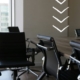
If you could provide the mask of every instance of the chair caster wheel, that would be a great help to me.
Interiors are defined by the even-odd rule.
[[[0,71],[0,77],[2,75]]]
[[[16,79],[19,80],[20,80],[20,78]]]

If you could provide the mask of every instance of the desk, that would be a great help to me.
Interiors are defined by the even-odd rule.
[[[69,58],[69,57],[72,53],[72,48],[69,43],[70,43],[71,40],[78,42],[80,42],[80,38],[70,38],[66,37],[68,38],[54,38],[58,49],[61,53],[62,52],[65,57]]]

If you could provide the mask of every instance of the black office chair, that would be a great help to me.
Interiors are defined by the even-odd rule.
[[[30,48],[29,46],[31,42],[29,38],[28,38],[25,40],[27,45],[26,48],[26,52],[27,56],[26,57],[28,61],[31,57],[33,60],[33,54],[37,55],[40,51],[36,48]],[[13,32],[18,33],[16,32],[20,33],[20,31],[18,27],[19,26],[12,26],[14,27],[9,26],[8,28],[10,33],[15,33]],[[38,71],[41,72],[38,70],[34,70],[33,68],[33,70],[29,68],[29,65],[26,69],[26,71],[25,71],[18,76],[20,76],[26,72],[30,73],[28,72],[30,72],[36,76],[38,77],[38,73],[37,75],[34,71]],[[34,50],[34,51],[33,52],[33,50]],[[35,58],[34,59],[35,61]]]
[[[27,62],[26,55],[26,47],[25,38],[25,34],[23,33],[0,33],[0,68],[10,68],[10,71],[11,69],[14,73],[14,80],[16,80],[18,68],[19,67],[34,66],[35,64],[34,65],[34,60],[30,61],[32,62],[28,61]],[[18,80],[20,80],[19,77]],[[34,54],[33,57],[34,59]]]
[[[58,50],[55,42],[53,38],[53,37],[42,35],[38,34],[37,37],[40,41],[40,43],[38,44],[48,47],[54,47],[55,46],[56,51],[59,52],[58,57],[60,65],[62,65],[62,63],[60,57],[64,55],[59,51]]]
[[[76,37],[80,37],[80,29],[75,29],[75,31]]]
[[[74,55],[73,57],[71,54],[70,58],[73,62],[77,64],[80,71],[80,42],[72,41],[70,41],[70,44],[72,48],[72,52]],[[80,73],[78,76],[78,80],[80,80]]]
[[[56,45],[54,39],[52,39],[53,41],[52,42],[48,41],[44,42],[46,41],[43,41],[43,45],[37,44],[37,45],[41,50],[42,48],[42,51],[45,57],[44,68],[43,72],[41,74],[37,79],[38,80],[42,80],[43,77],[47,74],[54,76],[57,80],[77,80],[77,76],[79,75],[79,70],[66,70],[68,63],[66,66],[66,62],[62,67],[60,59],[59,56],[60,58],[59,54],[60,54],[56,47]],[[42,46],[45,45],[47,46]]]
[[[19,27],[17,26],[9,26],[8,29],[8,31],[12,33],[13,31],[13,33],[15,32],[17,32],[15,33],[20,32]],[[26,39],[26,40],[27,41],[29,38]]]

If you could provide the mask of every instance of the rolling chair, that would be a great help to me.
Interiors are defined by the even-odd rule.
[[[37,55],[40,51],[36,48],[29,48],[29,46],[31,42],[29,39],[28,37],[25,41],[27,42],[27,46],[26,51],[27,57],[26,55],[28,61],[30,58],[33,58],[33,54]],[[29,65],[26,69],[26,71],[25,71],[18,76],[20,76],[26,72],[30,73],[28,72],[30,72],[36,76],[38,77],[38,73],[37,75],[34,71],[36,71],[41,72],[38,70],[33,70],[29,68]],[[12,27],[8,27],[10,33],[15,33],[13,32],[18,33],[16,32],[20,33],[20,31],[18,27],[16,26]],[[34,59],[35,61],[35,58]]]
[[[73,52],[71,53],[75,54],[73,57],[71,54],[70,58],[72,61],[78,65],[79,70],[80,72],[80,42],[70,41],[70,46],[71,44],[72,50]],[[77,78],[79,80],[80,80],[80,73]]]
[[[66,63],[63,65],[61,65],[61,62],[59,56],[60,58],[59,54],[60,54],[56,47],[56,45],[54,39],[52,39],[53,41],[54,42],[46,41],[47,42],[43,41],[44,44],[43,45],[37,44],[38,47],[41,48],[43,53],[45,57],[44,65],[44,69],[40,76],[36,79],[38,80],[42,80],[43,78],[46,74],[54,76],[57,80],[77,80],[77,76],[79,75],[79,70],[66,70],[68,64]],[[42,46],[45,45],[47,46]]]
[[[6,68],[4,69],[8,68],[15,73],[14,74],[13,80],[17,80],[16,79],[17,78],[17,79],[18,80],[20,80],[20,78],[16,76],[18,75],[18,70],[19,72],[20,67],[32,66],[36,65],[34,63],[34,53],[33,56],[33,60],[31,61],[27,61],[26,56],[26,46],[25,39],[25,35],[22,31],[22,33],[0,33],[0,68]]]
[[[56,51],[58,51],[60,53],[58,54],[59,63],[60,63],[60,65],[62,65],[62,63],[60,57],[64,55],[60,51],[58,51],[56,44],[54,40],[53,37],[38,34],[37,36],[38,39],[40,39],[40,44],[47,47],[54,47],[55,46]],[[50,43],[49,42],[50,42]],[[49,44],[48,43],[49,43]],[[51,45],[50,44],[51,44]]]
[[[80,37],[80,29],[75,29],[75,31],[76,37]]]

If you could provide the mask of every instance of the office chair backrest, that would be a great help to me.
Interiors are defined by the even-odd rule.
[[[58,75],[57,73],[58,73],[59,62],[58,55],[57,56],[58,52],[54,43],[49,41],[42,41],[41,39],[41,43],[43,43],[43,46],[48,47],[54,48],[50,50],[46,50],[43,48],[45,51],[44,50],[45,55],[44,53],[45,59],[44,68],[47,74],[49,74],[55,76],[57,79]]]
[[[17,26],[15,27],[8,27],[9,32],[20,32],[18,27]]]
[[[73,52],[78,60],[80,60],[80,43],[79,42],[71,41],[70,44],[73,49]]]
[[[80,37],[80,29],[75,29],[75,31],[76,37]]]
[[[46,40],[52,42],[53,41],[53,37],[42,35],[38,34],[37,37],[37,38],[41,40]]]
[[[25,38],[25,34],[23,33],[0,33],[0,60],[4,60],[15,61],[13,60],[18,61],[19,60],[20,61],[21,60],[22,61],[26,60],[26,49]]]

